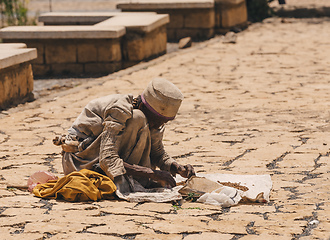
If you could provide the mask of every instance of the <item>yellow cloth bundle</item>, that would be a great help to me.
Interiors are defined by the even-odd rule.
[[[83,169],[78,172],[73,172],[64,177],[57,180],[51,180],[46,183],[40,184],[33,188],[33,193],[38,197],[52,199],[62,199],[73,202],[74,201],[96,201],[102,199],[114,199],[113,194],[116,190],[116,186],[110,178],[106,176],[90,170]]]

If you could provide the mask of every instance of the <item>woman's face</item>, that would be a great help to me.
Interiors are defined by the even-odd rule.
[[[157,115],[152,112],[142,103],[141,104],[139,108],[145,115],[148,121],[149,127],[151,129],[158,129],[170,120],[166,119],[165,119]]]

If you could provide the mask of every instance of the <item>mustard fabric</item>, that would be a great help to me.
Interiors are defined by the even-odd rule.
[[[43,184],[39,184],[33,189],[33,193],[38,197],[50,199],[63,199],[71,202],[80,201],[96,201],[102,199],[112,199],[114,198],[113,194],[116,190],[116,186],[110,178],[106,176],[87,169],[83,169],[79,171],[80,172],[75,171],[57,180],[51,180]]]

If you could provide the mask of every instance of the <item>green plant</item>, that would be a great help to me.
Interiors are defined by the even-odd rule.
[[[0,0],[0,7],[1,25],[2,27],[8,25],[26,25],[28,19],[27,16],[27,12],[28,10],[26,6],[27,4],[27,0]]]
[[[269,6],[269,2],[271,2],[274,0],[246,0],[248,15],[249,21],[253,22],[257,22],[261,21],[266,18],[270,17],[272,15],[272,11],[270,7]]]

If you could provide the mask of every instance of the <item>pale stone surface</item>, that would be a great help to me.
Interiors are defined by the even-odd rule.
[[[119,39],[112,39],[114,40],[108,39],[110,40],[105,40],[98,42],[97,47],[97,51],[98,61],[101,62],[118,62],[122,60],[121,45],[121,43]]]
[[[146,33],[142,35],[134,33],[128,33],[123,42],[123,57],[125,61],[137,62],[155,56],[164,54],[166,51],[166,47],[167,39],[165,26],[156,29],[151,32]]]
[[[221,6],[220,12],[217,14],[220,14],[219,21],[220,19],[220,27],[224,28],[228,28],[239,25],[246,24],[248,16],[247,13],[247,8],[245,2],[241,2],[236,5],[232,6],[229,5],[228,7],[225,5]]]
[[[144,0],[134,0],[126,3],[121,3],[117,5],[117,8],[125,10],[130,10],[151,9],[172,9],[191,8],[213,8],[214,4],[214,0],[168,0],[164,1]]]
[[[26,44],[22,43],[1,43],[0,46],[0,50],[16,49],[25,48],[27,47]]]
[[[81,63],[90,62],[96,62],[97,60],[97,46],[93,44],[89,44],[85,43],[86,44],[79,44],[77,47],[77,61]]]
[[[0,233],[8,239],[27,238],[28,234],[34,234],[35,238],[62,239],[121,239],[125,238],[146,239],[199,239],[216,238],[217,234],[225,239],[329,239],[330,210],[329,194],[329,108],[330,104],[328,76],[329,49],[324,46],[328,44],[330,23],[327,19],[300,20],[291,19],[284,23],[275,18],[250,26],[248,30],[237,34],[237,44],[223,44],[222,38],[218,37],[138,66],[61,91],[56,89],[36,101],[0,113],[0,176],[1,190],[9,193],[1,192],[0,205]],[[167,124],[164,139],[165,149],[182,164],[192,164],[197,172],[240,174],[271,174],[273,187],[269,204],[241,204],[235,207],[223,209],[212,206],[185,202],[180,206],[170,204],[138,204],[120,201],[107,201],[80,203],[71,203],[55,200],[50,201],[34,197],[23,190],[5,188],[11,182],[24,182],[34,169],[43,169],[62,175],[60,148],[50,145],[55,134],[64,134],[85,105],[94,98],[113,93],[131,93],[135,96],[141,93],[148,82],[156,76],[165,77],[177,85],[182,91],[185,97],[176,120]],[[313,220],[320,221],[314,228],[309,228],[309,223]],[[5,217],[6,210],[9,216]]]
[[[80,38],[87,39],[112,38],[116,38],[120,37],[125,34],[125,28],[121,26],[113,26],[105,28],[100,27],[88,26],[16,26],[12,27],[7,27],[0,30],[0,38],[9,39],[82,39]]]
[[[192,41],[190,37],[185,37],[187,38],[180,39],[179,44],[179,49],[182,49],[191,47],[192,43]]]
[[[245,3],[245,0],[214,0],[215,3],[217,3],[225,5],[239,5],[237,4]]]
[[[204,232],[200,234],[191,234],[189,235],[184,238],[186,240],[191,240],[210,239],[214,239],[214,240],[218,239],[225,240],[229,240],[233,238],[233,235],[227,234],[223,234],[211,232]]]
[[[122,14],[124,15],[119,15],[112,18],[106,20],[95,25],[96,26],[100,27],[117,26],[125,26],[128,32],[129,30],[134,31],[147,33],[168,23],[169,21],[169,16],[166,14],[144,14],[142,18],[140,14],[132,14],[130,15],[126,14]]]
[[[195,11],[190,11],[185,14],[184,17],[184,28],[191,28],[200,29],[198,28],[205,29],[214,28],[215,24],[215,20],[214,9],[209,9],[211,10],[205,9],[199,9]]]
[[[0,70],[8,67],[16,65],[21,63],[28,62],[36,58],[37,57],[37,53],[36,49],[30,49],[25,48],[13,49],[10,46],[9,49],[4,46],[0,49]],[[0,48],[1,46],[3,44],[0,44]]]
[[[159,233],[157,234],[149,234],[137,235],[135,238],[135,240],[160,240],[158,239],[167,240],[180,240],[182,239],[182,235],[176,234],[165,234]]]
[[[52,43],[54,44],[46,44],[45,47],[45,64],[64,63],[76,63],[77,61],[77,53],[76,55],[77,49],[77,45],[72,42],[63,40],[58,41]]]

